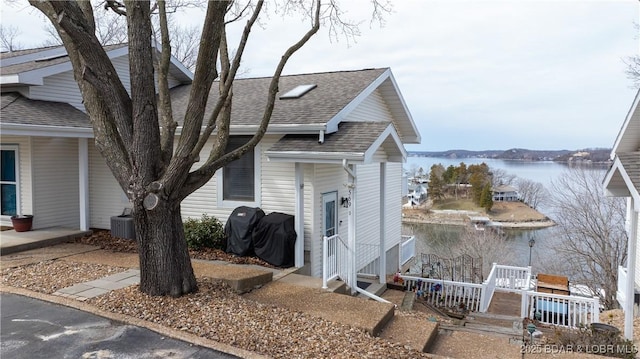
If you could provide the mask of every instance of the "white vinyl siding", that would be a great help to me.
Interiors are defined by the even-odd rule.
[[[34,228],[43,228],[57,226],[73,228],[79,228],[79,195],[78,184],[79,180],[78,163],[78,139],[69,138],[34,137],[32,141],[33,159],[32,163],[33,175],[34,207]]]
[[[18,178],[19,182],[17,190],[19,191],[18,196],[18,212],[21,214],[33,214],[33,205],[32,201],[33,197],[32,186],[32,178],[33,180],[31,161],[31,142],[30,138],[21,136],[8,136],[2,135],[0,142],[2,145],[15,146],[17,147],[18,165]],[[6,216],[2,218],[2,225],[11,225],[9,216]]]
[[[379,252],[373,248],[379,247],[380,241],[380,224],[382,219],[380,215],[380,163],[374,163],[366,165],[358,165],[356,174],[357,178],[356,223],[356,237],[359,252],[356,259],[358,270],[375,260],[379,256]]]
[[[338,220],[337,233],[346,241],[348,241],[347,218],[347,209],[339,205],[341,197],[348,197],[348,191],[344,185],[347,181],[345,172],[341,165],[315,164],[313,167],[313,199],[312,203],[313,207],[313,212],[305,212],[306,215],[312,214],[313,218],[313,231],[311,232],[310,245],[307,249],[311,251],[311,276],[321,277],[322,271],[322,217],[323,213],[322,206],[322,193],[338,191]]]
[[[377,89],[360,104],[348,115],[346,116],[345,121],[354,122],[368,121],[381,122],[391,122],[392,116],[379,90]]]
[[[295,215],[295,203],[296,199],[295,178],[295,163],[291,162],[269,162],[264,154],[262,150],[261,161],[261,191],[262,196],[261,203],[261,208],[267,213],[274,212],[280,212],[292,215]],[[266,150],[272,146],[280,138],[275,136],[266,136],[261,143],[262,148]]]
[[[387,162],[386,185],[386,197],[385,214],[386,250],[388,250],[399,244],[401,240],[402,220],[402,196],[401,194],[403,181],[402,176],[403,171],[402,167],[402,163],[394,162]],[[388,270],[395,268],[387,268]]]
[[[112,174],[105,161],[92,141],[89,141],[89,188],[90,228],[110,229],[110,217],[122,214],[125,207],[130,208],[131,206],[125,194]]]
[[[631,207],[631,215],[635,215],[637,217],[637,221],[636,238],[631,240],[636,240],[636,254],[635,275],[635,283],[638,288],[640,288],[640,212],[635,212]],[[627,201],[629,207],[631,202],[631,200]]]

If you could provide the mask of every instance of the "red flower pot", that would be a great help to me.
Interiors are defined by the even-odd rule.
[[[23,232],[30,231],[32,228],[33,215],[18,215],[17,216],[13,216],[11,217],[12,225],[15,231],[18,232]]]

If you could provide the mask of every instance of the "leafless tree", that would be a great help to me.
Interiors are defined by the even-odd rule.
[[[640,56],[636,55],[637,56],[632,56],[623,61],[627,66],[625,73],[628,79],[632,81],[633,84],[632,87],[638,89],[640,88]]]
[[[127,92],[97,36],[94,10],[89,2],[30,0],[30,4],[42,12],[54,25],[67,51],[93,127],[95,143],[117,181],[133,205],[133,214],[138,243],[141,273],[140,290],[146,294],[178,296],[198,290],[185,240],[181,215],[181,201],[209,181],[217,170],[239,158],[257,145],[265,134],[274,106],[280,77],[286,63],[319,29],[322,22],[335,24],[335,2],[286,2],[308,18],[309,27],[281,56],[270,82],[268,92],[262,94],[267,100],[258,129],[245,144],[227,153],[233,97],[232,87],[251,31],[263,9],[264,1],[260,0],[242,8],[247,10],[238,16],[229,14],[236,1],[211,1],[207,3],[192,85],[180,136],[176,138],[177,120],[173,119],[168,80],[171,50],[167,2],[160,0],[156,2],[128,0],[123,1],[107,0],[106,7],[127,17],[127,35],[131,92]],[[233,57],[229,54],[226,27],[228,21],[240,18],[247,19]],[[156,48],[152,46],[153,28],[152,11],[157,11],[161,48],[155,56]],[[216,78],[218,95],[211,116],[205,118],[205,107]],[[205,144],[214,140],[210,153],[201,154]],[[196,161],[200,167],[191,170]]]
[[[549,193],[542,183],[541,183],[524,178],[518,178],[516,183],[521,200],[528,205],[534,209],[537,209],[540,205],[545,203],[549,198]]]
[[[561,264],[572,282],[584,284],[594,293],[600,296],[601,302],[606,309],[617,308],[616,295],[618,266],[623,265],[627,258],[627,233],[625,229],[625,202],[623,198],[608,197],[604,195],[602,185],[603,176],[601,172],[586,168],[576,167],[566,170],[562,176],[552,182],[552,189],[555,194],[551,202],[555,219],[558,226],[554,227],[559,239],[556,249],[558,256],[556,264]]]
[[[476,258],[480,257],[482,259],[483,277],[486,278],[490,271],[493,263],[497,263],[507,265],[517,265],[516,260],[516,256],[513,256],[513,249],[506,236],[496,229],[477,230],[474,226],[468,225],[463,228],[457,240],[453,240],[449,237],[444,235],[440,232],[429,232],[428,237],[430,241],[430,252],[444,258],[453,258],[466,255]]]
[[[491,174],[492,186],[495,187],[502,185],[512,185],[518,176],[514,174],[509,173],[503,169],[497,168],[495,169],[491,169]]]
[[[18,40],[20,33],[19,29],[17,27],[13,26],[0,25],[0,51],[7,51],[11,52],[14,51],[19,50],[23,47]]]

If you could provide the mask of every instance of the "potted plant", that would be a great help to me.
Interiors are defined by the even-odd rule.
[[[16,232],[21,232],[30,231],[32,227],[33,215],[13,215],[15,216],[11,216],[11,220],[12,224],[13,227]]]

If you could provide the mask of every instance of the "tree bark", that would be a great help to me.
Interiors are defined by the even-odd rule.
[[[160,201],[157,207],[152,210],[147,210],[141,207],[134,208],[134,217],[138,244],[138,248],[141,272],[140,285],[140,290],[145,293],[154,296],[170,295],[175,297],[196,291],[197,285],[190,259],[184,233],[179,203]]]

